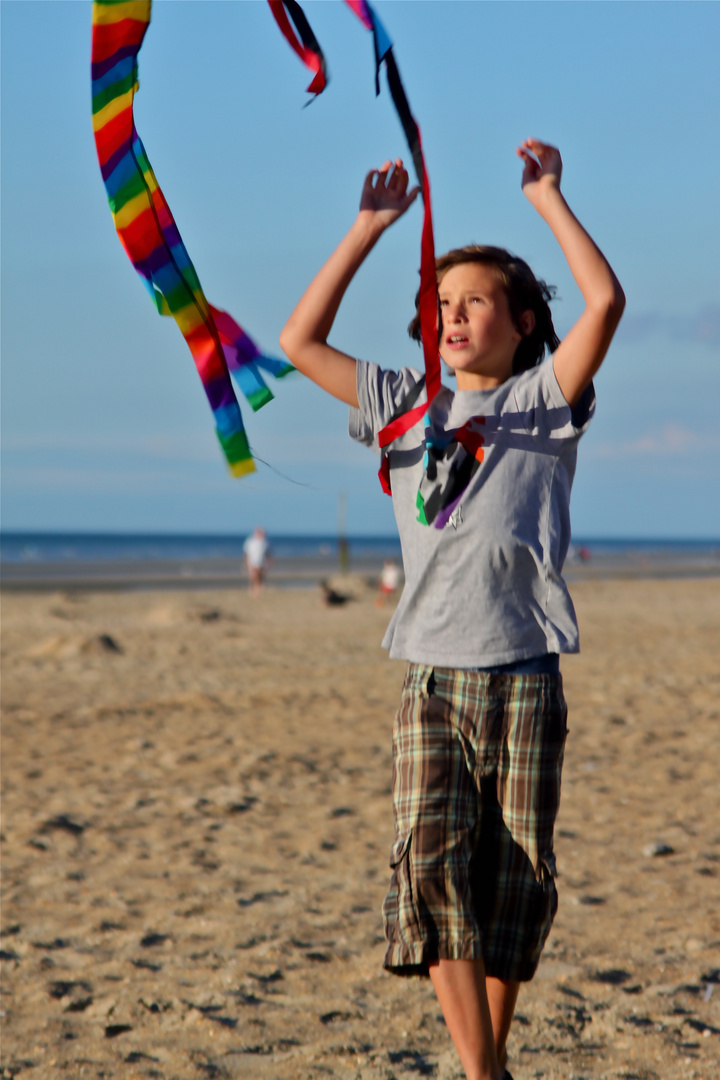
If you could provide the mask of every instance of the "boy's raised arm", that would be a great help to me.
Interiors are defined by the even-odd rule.
[[[558,241],[585,302],[585,310],[553,354],[554,371],[564,397],[571,406],[575,405],[601,365],[624,310],[625,296],[618,280],[602,253],[571,211],[560,190],[562,163],[559,150],[534,139],[523,141],[517,152],[524,162],[522,185],[526,197],[547,223]]]
[[[353,277],[385,229],[404,213],[416,198],[419,188],[408,191],[408,174],[399,158],[394,164],[388,161],[380,169],[369,172],[364,183],[358,216],[347,234],[313,280],[290,317],[280,336],[280,345],[296,368],[329,393],[350,405],[358,406],[355,359],[329,345],[327,339],[343,297]]]

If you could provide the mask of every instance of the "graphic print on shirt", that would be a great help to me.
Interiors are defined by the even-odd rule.
[[[460,428],[449,432],[438,432],[433,429],[430,419],[426,415],[425,448],[423,474],[417,494],[418,521],[424,525],[442,529],[448,524],[463,495],[484,459],[483,447],[485,440],[479,429],[485,424],[485,417],[479,416],[473,417]]]

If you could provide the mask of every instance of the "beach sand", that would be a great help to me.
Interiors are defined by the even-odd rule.
[[[378,609],[370,590],[342,608],[323,608],[316,590],[269,590],[255,601],[244,591],[7,594],[3,599],[3,742],[2,1077],[235,1078],[454,1078],[462,1075],[430,985],[382,974],[383,939],[380,912],[392,839],[390,732],[404,671],[379,648],[390,608]],[[720,1074],[720,580],[582,582],[574,586],[584,652],[563,662],[570,728],[557,832],[560,909],[537,976],[521,993],[509,1048],[514,1078],[716,1079]]]

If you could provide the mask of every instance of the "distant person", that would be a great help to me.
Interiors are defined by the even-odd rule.
[[[243,547],[244,562],[248,576],[251,595],[258,596],[264,587],[267,568],[271,560],[270,548],[263,528],[255,528],[254,532],[246,540]]]
[[[376,601],[376,606],[383,606],[389,597],[394,596],[400,587],[402,579],[402,573],[400,568],[395,561],[391,559],[386,559],[381,572],[378,588],[379,588],[379,595]]]
[[[339,592],[326,580],[321,580],[320,586],[322,597],[322,601],[324,605],[329,607],[340,606],[344,606],[352,597]]]
[[[569,502],[578,445],[596,406],[592,380],[605,356],[624,308],[624,294],[610,266],[569,208],[561,191],[562,160],[558,149],[532,138],[519,145],[524,194],[554,234],[585,302],[580,317],[561,343],[555,334],[549,303],[554,292],[520,259],[501,248],[472,245],[449,252],[436,261],[438,349],[456,379],[456,390],[444,387],[404,434],[389,443],[385,459],[403,551],[405,586],[384,641],[392,656],[409,661],[394,733],[393,792],[395,839],[390,861],[393,873],[384,908],[388,971],[430,977],[468,1079],[509,1080],[506,1043],[521,983],[533,978],[557,908],[553,836],[567,727],[558,654],[579,651],[574,608],[561,574],[570,537]],[[351,408],[350,429],[354,439],[377,449],[379,433],[396,417],[428,401],[421,373],[412,369],[386,370],[331,347],[327,340],[345,291],[383,232],[411,206],[419,189],[408,190],[408,174],[400,159],[366,175],[357,219],[308,288],[281,334],[281,345],[297,368]],[[411,336],[419,337],[419,317],[410,324]],[[592,169],[602,176],[599,156]]]

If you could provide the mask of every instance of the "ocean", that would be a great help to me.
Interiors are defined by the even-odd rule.
[[[232,535],[32,532],[7,531],[0,533],[0,577],[3,589],[27,589],[112,587],[239,587],[245,584],[241,553],[245,537]],[[706,576],[720,574],[720,540],[610,539],[577,538],[569,553],[564,572],[568,580],[609,577],[651,577]],[[349,536],[343,546],[336,535],[269,535],[273,559],[268,582],[283,586],[309,586],[344,569],[368,577],[377,576],[385,559],[402,560],[398,536]]]
[[[0,558],[3,564],[27,564],[123,560],[214,559],[221,558],[242,559],[242,550],[246,535],[157,534],[8,532],[0,532]],[[319,558],[333,559],[338,557],[338,536],[275,536],[269,535],[268,539],[276,559]],[[398,537],[349,537],[349,543],[353,551],[363,557],[401,557]]]
[[[66,533],[18,532],[0,532],[0,581],[3,589],[95,588],[108,587],[244,587],[243,546],[246,535]],[[386,558],[402,562],[398,537],[349,537],[343,546],[337,536],[270,536],[269,540],[272,558],[268,582],[287,587],[312,586],[342,570],[369,576],[378,574]]]

